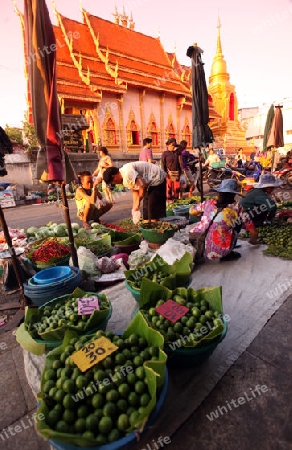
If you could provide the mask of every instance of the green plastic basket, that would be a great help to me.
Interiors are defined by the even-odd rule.
[[[223,161],[211,163],[212,168],[223,168],[225,166],[226,162],[226,160],[221,160]]]

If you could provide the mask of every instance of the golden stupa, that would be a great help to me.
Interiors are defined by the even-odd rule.
[[[238,103],[234,85],[230,84],[230,77],[227,71],[227,66],[222,51],[220,32],[221,26],[219,18],[218,21],[218,32],[216,53],[213,62],[209,79],[208,94],[209,92],[209,104],[220,116],[210,121],[210,128],[212,129],[215,140],[213,144],[213,148],[224,148],[227,154],[236,153],[239,148],[242,148],[245,153],[249,153],[250,149],[245,138],[246,130],[243,128],[238,119]]]

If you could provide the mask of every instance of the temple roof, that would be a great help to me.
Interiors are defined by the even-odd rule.
[[[130,86],[169,93],[191,98],[189,73],[184,66],[180,66],[176,59],[174,65],[162,46],[160,40],[92,15],[82,9],[83,23],[65,17],[57,13],[58,25],[54,27],[57,43],[57,72],[58,94],[65,95],[73,92],[72,88],[74,85],[74,97],[89,97],[96,101],[103,91],[122,93]]]

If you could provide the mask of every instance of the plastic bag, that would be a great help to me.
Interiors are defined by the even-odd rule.
[[[148,262],[151,258],[153,254],[152,252],[150,253],[146,253],[140,249],[139,250],[133,251],[129,256],[128,263],[130,270],[133,270],[138,268],[144,266],[144,264]]]
[[[100,272],[97,267],[96,263],[98,259],[90,250],[82,246],[80,246],[77,250],[77,254],[79,269],[84,272],[89,276],[96,276],[100,274]],[[69,265],[73,265],[71,258],[69,264]]]
[[[171,238],[157,250],[156,255],[158,255],[162,257],[164,261],[171,265],[177,260],[180,260],[184,255],[187,252],[191,254],[194,259],[196,252],[194,248],[191,244],[187,245],[184,244],[172,238]]]
[[[108,257],[102,257],[98,259],[96,263],[97,268],[104,274],[112,273],[113,272],[118,268],[119,264],[115,261]]]

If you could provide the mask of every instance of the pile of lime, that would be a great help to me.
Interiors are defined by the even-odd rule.
[[[41,316],[32,316],[29,321],[24,321],[25,328],[35,340],[42,333],[48,332],[64,326],[72,326],[76,327],[81,331],[85,330],[89,321],[93,313],[86,315],[78,315],[78,297],[72,297],[65,302],[60,301],[49,303],[39,310],[41,312]],[[108,300],[105,295],[98,296],[99,311],[109,309],[110,305]]]
[[[125,338],[115,335],[110,332],[97,331],[94,335],[71,338],[61,354],[51,362],[51,367],[44,370],[42,378],[42,396],[47,406],[48,412],[45,416],[45,423],[53,430],[62,433],[67,433],[96,441],[96,445],[101,445],[113,442],[123,437],[136,428],[135,426],[144,412],[151,399],[143,362],[151,360],[159,360],[159,347],[149,346],[147,340],[137,334],[132,334]],[[119,348],[115,352],[84,372],[80,371],[69,356],[103,335]]]
[[[143,278],[146,278],[151,281],[160,284],[167,278],[171,275],[163,272],[156,272],[152,274],[146,274],[141,277],[137,279],[134,278],[134,276],[129,277],[128,281],[133,289],[141,289],[141,286]]]
[[[185,341],[181,339],[183,336],[191,337],[191,340],[195,343],[200,341],[218,327],[224,325],[222,319],[222,312],[212,310],[207,300],[187,300],[180,295],[177,294],[171,299],[180,305],[185,306],[189,309],[188,312],[175,322],[169,320],[155,310],[164,304],[165,300],[161,299],[157,301],[155,305],[146,310],[142,310],[143,315],[145,316],[151,326],[159,331],[164,337],[166,343],[171,343],[180,340],[181,346],[185,345]],[[202,345],[205,343],[202,340]]]
[[[268,248],[263,251],[264,254],[288,259],[292,259],[292,224],[290,223],[275,220],[272,224],[266,225],[258,229],[258,238],[261,243],[268,245]]]

